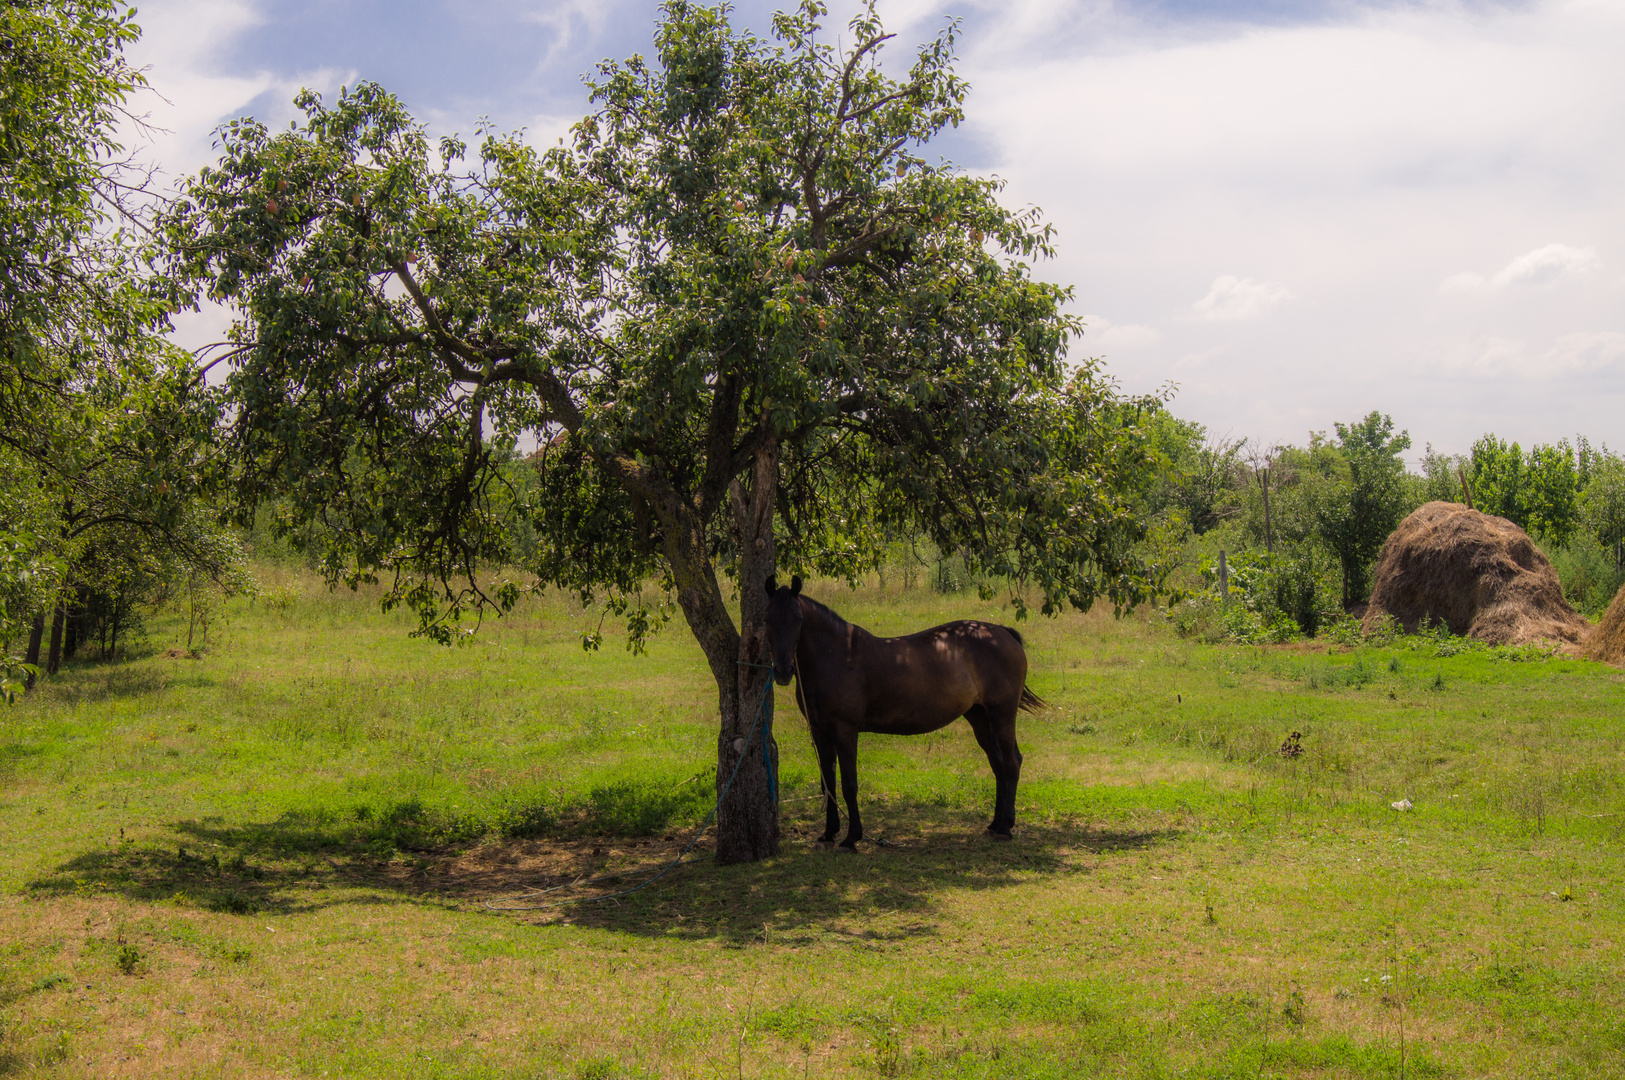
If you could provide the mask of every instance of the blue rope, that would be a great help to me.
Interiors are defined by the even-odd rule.
[[[774,709],[773,680],[771,675],[765,684],[763,701],[759,711],[762,735],[761,746],[762,762],[767,773],[770,798],[778,806],[778,768],[776,743],[772,738]],[[761,669],[771,672],[774,665],[738,661],[739,666]]]
[[[773,716],[774,710],[773,679],[770,674],[765,687],[762,709],[762,725],[763,737],[761,741],[762,762],[767,774],[769,794],[775,806],[779,804],[777,747],[773,735]],[[754,667],[767,666],[771,671],[771,665],[749,665]]]
[[[686,858],[716,816],[743,762],[748,755],[749,743],[760,732],[762,736],[763,764],[768,767],[769,792],[777,806],[777,767],[776,752],[770,757],[769,750],[772,719],[774,682],[771,675],[766,682],[762,703],[758,711],[758,724],[754,725],[729,777],[715,804],[688,844],[674,861],[668,864],[653,876],[634,886],[613,893],[596,896],[570,898],[537,904],[484,901],[486,909],[498,911],[538,910],[592,901],[616,899],[637,892],[661,879],[672,870],[690,860]],[[585,882],[574,882],[535,891],[530,895],[541,895],[618,876],[610,875]],[[771,669],[772,665],[757,664],[740,661],[739,666]]]

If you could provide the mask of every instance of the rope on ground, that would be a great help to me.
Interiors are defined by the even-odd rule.
[[[580,880],[539,890],[528,890],[526,896],[494,901],[483,901],[484,908],[494,911],[516,911],[539,910],[601,900],[614,900],[639,891],[654,883],[679,866],[701,860],[686,858],[715,818],[748,753],[750,743],[760,732],[763,745],[763,762],[768,770],[769,792],[777,804],[777,757],[769,754],[774,681],[770,676],[765,685],[762,703],[759,707],[757,720],[737,758],[733,771],[713,807],[678,857],[649,878],[629,888],[602,895],[567,898],[537,903],[524,902],[533,897],[603,881],[625,875],[612,874],[584,881]],[[757,664],[740,661],[740,666],[771,669],[771,665]]]

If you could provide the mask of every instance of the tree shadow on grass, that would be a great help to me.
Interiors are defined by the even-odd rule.
[[[1019,826],[1013,842],[994,841],[981,830],[981,820],[955,820],[938,813],[916,817],[906,835],[892,834],[884,845],[865,841],[855,853],[816,844],[811,838],[822,829],[787,830],[780,856],[757,864],[720,867],[708,861],[686,866],[630,895],[520,912],[517,917],[540,922],[565,921],[646,936],[720,939],[727,945],[744,946],[754,942],[791,945],[837,942],[874,945],[934,934],[944,893],[974,892],[980,904],[1020,903],[1013,892],[1023,886],[1093,873],[1099,859],[1153,848],[1176,839],[1176,830],[1100,828],[1076,822]],[[651,875],[626,873],[613,880],[555,896],[593,896],[635,886]],[[488,896],[489,884],[472,874],[460,883],[481,902],[502,906],[503,897],[526,903],[511,893]],[[551,897],[538,895],[532,902],[545,904]]]
[[[123,660],[80,659],[64,663],[57,676],[42,680],[33,693],[48,698],[57,708],[75,710],[90,704],[116,700],[135,699],[164,692],[176,684],[196,677],[193,673],[175,665],[172,658],[164,658],[148,663],[130,663]]]
[[[125,843],[76,856],[26,886],[36,896],[113,894],[136,900],[166,901],[234,914],[296,914],[342,904],[416,904],[496,912],[530,923],[567,922],[647,936],[718,940],[737,947],[764,941],[791,946],[829,940],[876,944],[936,933],[934,922],[943,892],[971,890],[999,903],[999,893],[1036,881],[1091,873],[1101,859],[1163,845],[1180,835],[1172,828],[1104,828],[1074,821],[1019,825],[1014,842],[995,842],[981,830],[981,819],[947,812],[940,805],[892,803],[885,817],[908,825],[862,844],[856,853],[828,849],[812,842],[823,823],[787,814],[781,855],[759,863],[717,867],[703,839],[685,863],[635,893],[599,899],[649,880],[681,852],[691,832],[641,839],[571,836],[536,839],[470,839],[405,851],[394,845],[388,821],[359,822],[291,814],[270,822],[234,824],[216,820],[175,822],[173,848]]]
[[[24,886],[27,893],[37,897],[116,895],[133,900],[168,902],[236,915],[276,914],[283,915],[312,911],[338,903],[394,903],[404,898],[374,891],[358,895],[353,888],[370,885],[372,875],[352,870],[335,859],[291,863],[285,860],[252,859],[239,851],[198,853],[183,844],[169,850],[131,844],[80,854]]]
[[[436,846],[445,848],[449,840],[466,838],[419,825],[414,803],[406,802],[386,816],[292,812],[268,822],[228,823],[218,818],[170,822],[173,844],[161,846],[130,841],[78,855],[24,886],[33,896],[116,894],[133,900],[168,901],[233,914],[294,914],[340,904],[417,902],[445,904],[423,887],[422,869],[434,862]],[[401,850],[407,842],[421,850]]]

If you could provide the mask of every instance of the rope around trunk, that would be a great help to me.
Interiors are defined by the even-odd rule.
[[[771,675],[766,682],[758,716],[736,761],[733,771],[714,805],[688,844],[675,860],[663,867],[651,877],[631,887],[607,894],[568,898],[537,903],[524,902],[533,897],[603,881],[624,875],[608,875],[584,881],[576,881],[543,889],[529,891],[524,896],[494,901],[484,901],[483,906],[492,911],[516,911],[539,910],[595,901],[618,899],[636,892],[654,883],[679,866],[700,860],[687,857],[716,816],[748,752],[750,743],[760,733],[762,737],[762,758],[768,772],[769,793],[777,806],[777,759],[769,750],[774,682]],[[740,666],[772,670],[772,665],[738,661]]]

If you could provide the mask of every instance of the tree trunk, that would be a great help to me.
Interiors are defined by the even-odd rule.
[[[1269,497],[1270,470],[1266,468],[1259,472],[1262,492],[1267,555],[1273,556],[1273,541]]]
[[[64,624],[66,616],[65,601],[59,597],[53,613],[50,643],[46,668],[47,674],[55,675],[59,667],[62,656],[62,643]]]
[[[775,441],[757,451],[748,503],[736,482],[729,491],[741,540],[740,600],[742,629],[733,682],[735,709],[731,716],[724,704],[718,747],[718,808],[716,858],[719,863],[754,861],[779,853],[779,831],[776,781],[778,752],[772,726],[773,712],[771,659],[766,630],[767,599],[764,580],[775,571],[776,553],[773,532],[773,513],[777,490],[779,452]],[[738,771],[724,798],[723,790],[738,763]]]
[[[86,608],[83,590],[76,590],[74,594],[74,602],[67,607],[67,616],[61,653],[62,659],[71,659],[76,653],[81,640]]]
[[[26,657],[26,663],[37,667],[39,663],[44,629],[44,611],[36,612],[31,626]],[[27,688],[32,689],[37,679],[37,674],[31,673],[27,679]]]
[[[717,862],[726,863],[758,860],[776,854],[779,848],[777,809],[769,782],[770,764],[776,760],[776,746],[767,735],[768,763],[763,762],[764,743],[760,711],[770,672],[748,664],[767,664],[765,578],[773,568],[772,512],[777,482],[778,447],[772,444],[757,452],[750,509],[744,524],[741,598],[746,634],[738,632],[722,595],[709,555],[704,524],[696,510],[679,499],[651,500],[651,508],[659,518],[666,556],[675,580],[679,605],[711,668],[719,692],[718,793],[728,788],[717,814]]]

